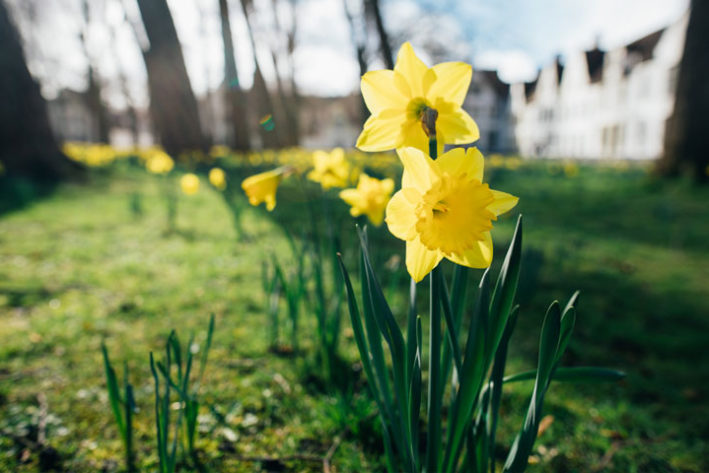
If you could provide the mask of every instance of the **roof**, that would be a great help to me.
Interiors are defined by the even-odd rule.
[[[641,61],[646,61],[652,59],[654,50],[666,28],[662,28],[635,41],[626,45],[626,50],[629,55],[635,53],[639,56]]]
[[[603,70],[605,51],[601,50],[597,47],[593,49],[585,52],[585,56],[587,64],[589,77],[591,83],[601,82],[603,78]]]
[[[475,71],[475,75],[482,80],[492,87],[496,94],[500,97],[504,97],[508,96],[509,92],[509,84],[505,83],[500,79],[497,71],[493,70],[479,70]]]
[[[557,81],[557,85],[561,84],[564,69],[564,65],[561,62],[561,57],[557,56],[555,63],[556,65]]]
[[[538,81],[539,77],[539,75],[537,75],[537,76],[534,80],[529,82],[525,82],[524,85],[525,98],[526,98],[528,102],[531,101],[534,95]]]

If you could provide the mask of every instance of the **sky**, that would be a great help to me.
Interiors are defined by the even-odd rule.
[[[503,80],[514,82],[533,79],[538,68],[552,61],[556,55],[593,47],[612,48],[629,42],[675,21],[687,10],[687,0],[416,0],[380,0],[395,52],[403,41],[410,40],[422,58],[431,65],[434,58],[426,52],[424,45],[434,43],[445,48],[449,57],[436,57],[435,60],[458,60],[472,62],[474,69],[498,69]],[[295,54],[296,81],[302,93],[327,96],[342,95],[355,91],[359,84],[359,72],[343,7],[344,1],[357,13],[360,0],[297,0],[297,48]],[[33,26],[24,25],[23,35],[31,41],[26,47],[33,51],[30,69],[40,80],[44,94],[50,98],[65,87],[81,90],[85,85],[86,60],[78,36],[81,20],[78,0],[41,0],[42,10]],[[144,66],[136,37],[144,38],[135,0],[104,0],[105,8],[93,12],[103,20],[88,30],[89,54],[98,66],[100,76],[111,84],[107,93],[109,102],[120,108],[125,102],[114,79],[120,69],[127,76],[131,99],[138,105],[147,103]],[[183,48],[183,52],[193,89],[200,95],[218,86],[223,78],[223,53],[217,0],[168,0]],[[273,67],[267,43],[282,44],[272,32],[274,18],[270,0],[254,0],[258,14],[255,18],[255,32],[259,62],[267,80],[273,80]],[[238,0],[230,0],[232,25],[240,84],[250,87],[254,64],[244,21]],[[282,1],[278,13],[279,22],[287,26],[293,18],[289,3]],[[382,68],[383,64],[373,55],[370,69]],[[376,45],[375,38],[370,38],[370,44]],[[137,33],[130,23],[138,26]],[[102,3],[92,0],[91,5]]]

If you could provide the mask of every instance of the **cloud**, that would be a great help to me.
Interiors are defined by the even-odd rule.
[[[324,45],[303,45],[297,49],[295,54],[297,83],[302,93],[326,96],[346,95],[359,87],[359,69],[355,60],[340,50]]]
[[[483,52],[475,57],[474,63],[475,69],[487,69],[498,70],[500,76],[503,81],[510,82],[519,82],[532,80],[536,76],[537,70],[537,66],[533,58],[528,54],[521,50],[489,50]]]

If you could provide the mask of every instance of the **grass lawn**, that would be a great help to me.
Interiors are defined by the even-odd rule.
[[[382,471],[383,453],[375,409],[360,378],[346,400],[313,381],[307,354],[312,352],[313,317],[303,314],[305,357],[286,356],[268,351],[268,328],[261,279],[262,264],[270,254],[289,255],[288,242],[272,218],[290,219],[296,225],[303,210],[288,201],[289,189],[283,189],[274,214],[246,207],[241,221],[250,238],[237,240],[228,208],[218,192],[204,186],[196,196],[179,196],[177,232],[165,234],[165,207],[158,178],[123,167],[111,173],[95,172],[89,184],[61,186],[49,197],[0,217],[0,471],[28,472],[51,468],[75,472],[122,471],[122,446],[108,403],[100,347],[104,340],[122,378],[124,361],[130,368],[139,409],[136,418],[138,460],[144,471],[157,471],[153,409],[153,384],[148,362],[148,352],[162,353],[166,335],[174,328],[184,341],[193,332],[202,343],[210,314],[216,314],[216,330],[202,392],[206,407],[200,413],[199,449],[209,471],[323,471],[320,459],[333,445],[332,471]],[[521,314],[511,344],[508,373],[534,368],[540,326],[547,305],[554,299],[565,301],[575,289],[581,289],[577,325],[564,364],[609,366],[627,371],[627,378],[616,385],[553,383],[546,401],[547,429],[539,436],[529,472],[709,472],[709,356],[706,348],[709,325],[709,189],[652,179],[642,169],[581,166],[572,178],[543,161],[517,170],[490,169],[487,177],[492,187],[521,196],[516,212],[524,213],[524,255],[520,293]],[[505,389],[497,447],[502,460],[520,424],[532,383],[520,383]],[[514,214],[501,218],[493,233],[498,261],[512,236]],[[390,249],[403,257],[403,245],[379,230],[381,261],[391,257]],[[354,366],[358,355],[344,316],[342,357]],[[344,238],[343,253],[355,262],[354,239]],[[333,201],[332,208],[348,226],[344,204]],[[45,438],[45,449],[35,448],[39,431]],[[394,306],[403,316],[405,293]],[[142,216],[130,210],[139,204]]]

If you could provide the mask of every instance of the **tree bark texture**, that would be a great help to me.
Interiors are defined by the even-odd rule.
[[[249,120],[245,94],[239,83],[235,57],[235,51],[229,15],[229,8],[227,0],[219,0],[222,34],[224,46],[225,66],[224,86],[226,91],[228,117],[231,127],[231,141],[229,145],[237,151],[246,151],[250,149]]]
[[[687,29],[684,49],[678,72],[674,110],[667,123],[664,144],[664,154],[658,164],[658,169],[662,174],[670,176],[687,173],[700,182],[709,182],[709,134],[707,130],[707,116],[709,112],[709,46],[709,2],[705,0],[692,0],[689,20]]]
[[[50,126],[46,103],[40,92],[39,86],[32,77],[27,67],[19,34],[9,15],[5,2],[0,1],[0,104],[0,161],[9,175],[21,175],[35,180],[54,181],[78,176],[83,168],[69,159],[60,151]]]
[[[150,111],[159,140],[166,152],[177,158],[184,152],[208,149],[208,143],[201,130],[197,101],[190,83],[177,33],[166,0],[137,0],[144,26],[150,45],[148,50],[142,51],[147,71],[150,100]]]

